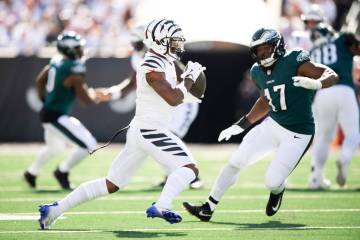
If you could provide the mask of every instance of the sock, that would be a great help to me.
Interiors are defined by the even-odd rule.
[[[57,217],[59,216],[68,210],[80,204],[105,195],[108,195],[109,193],[107,189],[106,183],[106,179],[104,178],[103,178],[83,183],[64,198],[59,201],[58,202],[58,206],[54,207],[52,212],[50,213],[55,214],[53,215]]]
[[[360,141],[360,137],[359,134],[346,134],[345,137],[341,147],[341,151],[339,157],[340,162],[346,165],[349,165],[354,154],[359,145]]]
[[[73,150],[73,151],[68,158],[63,161],[59,166],[59,170],[64,173],[67,172],[69,172],[71,168],[72,168],[83,159],[87,156],[89,155],[87,149],[86,149],[78,147],[77,148]]]
[[[48,146],[45,146],[45,147],[41,149],[39,154],[37,158],[30,166],[27,171],[31,174],[37,176],[42,168],[57,152],[55,150]]]
[[[216,207],[216,205],[220,202],[216,200],[211,196],[210,195],[207,201],[209,207],[211,211],[214,211]]]
[[[185,189],[189,186],[190,182],[196,177],[194,171],[191,169],[187,167],[181,167],[170,174],[167,179],[166,183],[156,204],[154,204],[158,207],[167,209],[171,209],[173,199]]]
[[[228,163],[223,168],[219,174],[213,187],[210,193],[209,199],[211,198],[215,200],[217,202],[219,202],[222,197],[229,187],[235,183],[238,177],[240,170],[240,169],[233,166]],[[214,201],[208,201],[209,204],[211,208],[211,211],[214,211],[216,205]]]
[[[324,178],[324,169],[325,163],[327,159],[329,150],[329,146],[326,144],[318,143],[314,145],[313,156],[311,162],[312,178],[318,179],[319,180]]]
[[[276,188],[270,189],[271,193],[275,194],[276,195],[277,195],[282,192],[285,188],[285,183],[282,183],[279,187],[275,189]]]

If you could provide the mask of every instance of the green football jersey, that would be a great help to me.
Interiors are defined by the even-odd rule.
[[[255,63],[251,69],[251,76],[263,95],[267,98],[270,109],[269,116],[279,124],[290,131],[303,134],[314,134],[315,128],[311,106],[314,95],[314,91],[299,87],[294,87],[292,77],[297,75],[297,70],[300,65],[310,60],[310,56],[308,52],[300,49],[296,49],[286,53],[283,57],[278,59],[273,68],[273,69],[266,72],[259,64]]]
[[[50,60],[47,84],[46,87],[46,91],[47,93],[45,97],[44,108],[59,113],[64,114],[68,114],[74,102],[76,96],[73,88],[68,88],[64,86],[64,80],[68,77],[72,75],[84,75],[86,70],[84,63],[79,60],[72,60],[65,58],[61,56],[56,56]]]
[[[349,49],[346,44],[344,34],[340,33],[341,34],[337,34],[327,42],[315,47],[311,51],[311,57],[313,61],[327,65],[337,73],[339,77],[337,84],[346,85],[354,89],[355,91],[355,87],[352,79],[353,57]]]

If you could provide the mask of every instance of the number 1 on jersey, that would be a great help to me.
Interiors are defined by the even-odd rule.
[[[280,84],[282,85],[273,86],[273,91],[276,92],[280,91],[280,106],[281,110],[287,110],[285,95],[285,84]],[[264,88],[264,94],[267,99],[268,99],[268,103],[271,107],[274,112],[278,111],[277,110],[273,103],[272,99],[269,91],[267,87],[265,90]]]

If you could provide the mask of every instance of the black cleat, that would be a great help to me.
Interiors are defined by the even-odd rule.
[[[183,202],[183,205],[186,210],[192,215],[196,217],[202,221],[206,222],[210,221],[211,217],[212,217],[213,211],[212,212],[209,205],[207,202],[199,206],[196,206],[191,204],[187,202]]]
[[[33,175],[27,171],[23,174],[24,179],[28,185],[32,188],[36,188],[36,177],[37,176]]]
[[[285,190],[285,188],[281,193],[277,194],[270,193],[269,199],[266,208],[266,215],[268,216],[272,216],[277,213],[277,212],[280,208],[282,201],[283,194]]]
[[[72,190],[70,183],[68,179],[69,173],[67,172],[61,172],[58,167],[54,172],[53,171],[54,176],[60,185],[61,185],[62,189],[67,190]]]

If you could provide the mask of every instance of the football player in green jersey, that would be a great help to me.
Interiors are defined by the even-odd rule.
[[[285,181],[298,164],[312,142],[314,131],[314,122],[311,109],[312,98],[315,90],[332,86],[338,79],[337,74],[326,66],[312,62],[308,53],[301,49],[289,51],[285,51],[285,44],[282,36],[278,31],[261,28],[253,34],[250,46],[252,56],[256,62],[251,69],[251,76],[260,92],[260,96],[249,113],[234,124],[220,133],[218,141],[227,140],[233,135],[239,134],[255,122],[268,115],[263,122],[256,126],[247,133],[237,150],[232,156],[229,161],[220,172],[208,198],[207,202],[198,206],[186,202],[182,203],[189,213],[204,221],[210,220],[217,204],[228,188],[235,183],[240,171],[249,165],[255,163],[269,153],[275,151],[275,155],[266,171],[265,184],[270,191],[270,196],[266,208],[266,214],[271,217],[279,210],[285,188]]]
[[[344,134],[344,140],[341,146],[341,151],[336,163],[338,169],[336,181],[341,187],[345,185],[349,166],[351,159],[360,143],[359,122],[359,111],[358,104],[355,92],[355,88],[352,77],[353,59],[354,55],[360,55],[360,42],[353,33],[335,33],[329,25],[323,24],[319,24],[311,31],[311,38],[314,43],[314,47],[311,51],[311,56],[314,61],[328,66],[334,70],[339,76],[339,80],[336,85],[328,89],[324,89],[317,91],[313,106],[316,125],[316,132],[311,162],[311,175],[309,179],[309,189],[325,189],[330,187],[330,181],[324,177],[324,166],[327,159],[330,145],[335,133],[336,127],[339,124]]]
[[[75,147],[73,151],[58,167],[54,172],[55,177],[63,189],[70,189],[70,183],[68,178],[69,170],[87,156],[89,151],[93,150],[97,146],[97,141],[81,122],[76,118],[69,116],[69,112],[76,98],[86,104],[98,103],[95,90],[87,87],[84,79],[84,75],[86,70],[83,58],[83,49],[85,42],[80,36],[74,32],[67,32],[58,36],[57,43],[57,49],[60,54],[52,58],[49,64],[44,67],[37,77],[37,89],[39,97],[44,103],[43,107],[40,113],[40,117],[44,130],[45,146],[40,152],[36,160],[30,166],[24,174],[24,178],[31,188],[36,188],[36,179],[42,167],[52,158],[58,153],[63,150],[66,145],[74,145]]]

